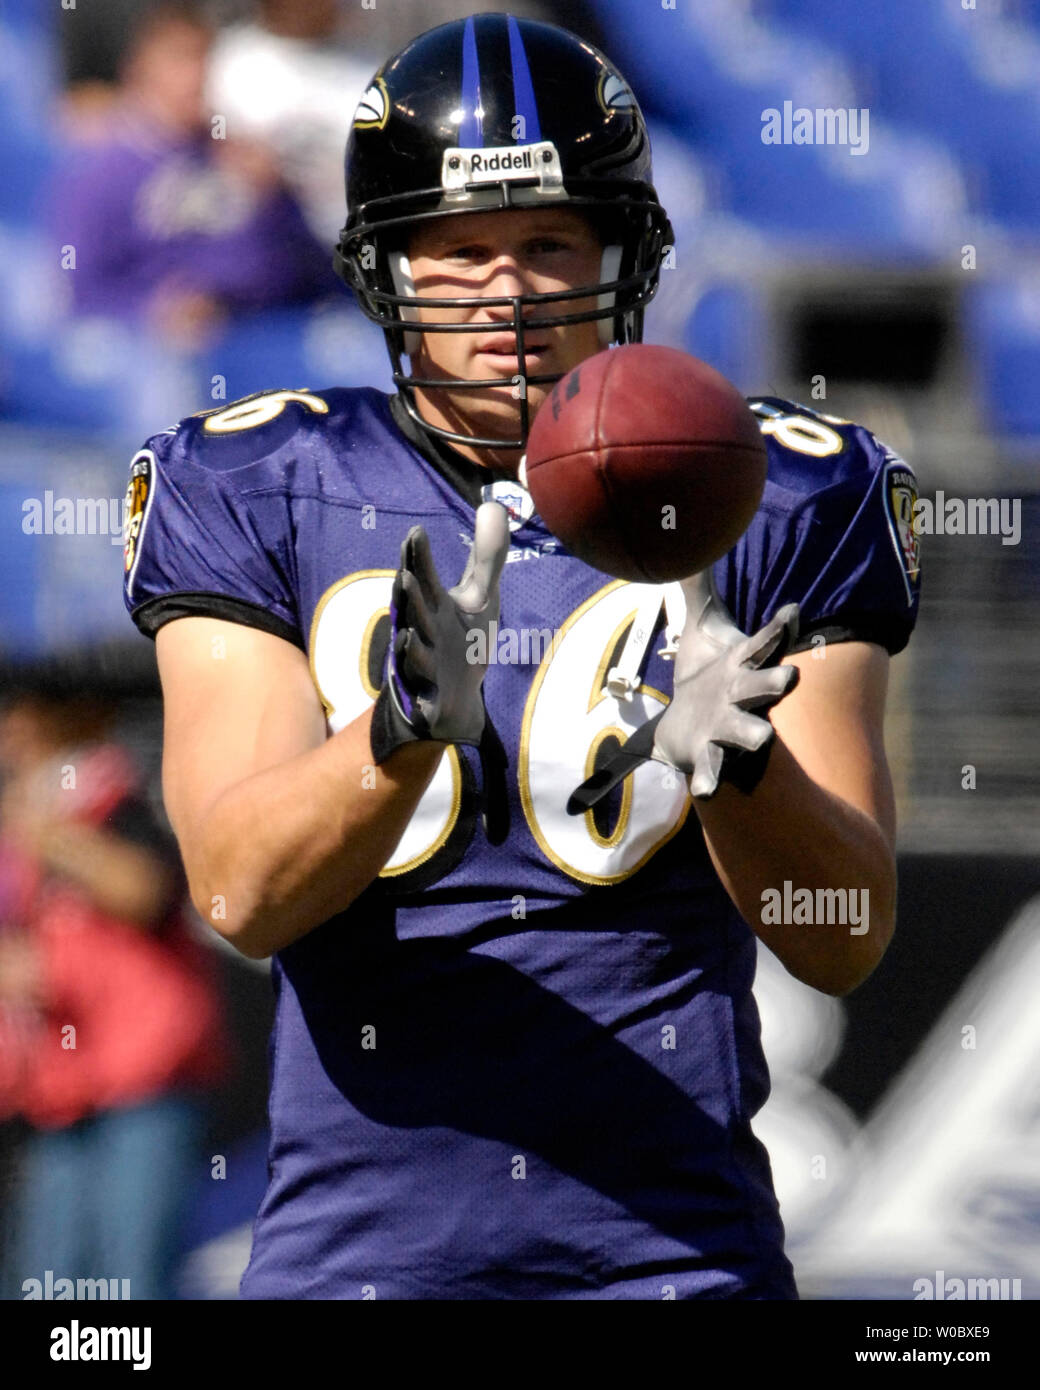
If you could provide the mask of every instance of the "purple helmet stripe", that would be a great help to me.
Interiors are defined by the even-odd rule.
[[[463,34],[461,106],[463,117],[459,127],[458,139],[461,148],[483,147],[483,137],[479,66],[474,19],[471,15],[465,23]]]
[[[510,15],[507,20],[514,92],[515,114],[523,119],[522,132],[518,143],[537,143],[541,141],[540,124],[531,74],[521,34],[515,18]]]

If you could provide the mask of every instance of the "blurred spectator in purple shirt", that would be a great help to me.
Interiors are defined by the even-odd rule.
[[[299,207],[280,179],[273,155],[261,144],[225,138],[222,126],[205,108],[204,95],[213,29],[193,4],[162,0],[146,9],[127,42],[116,97],[100,129],[69,147],[54,189],[54,219],[75,313],[108,315],[149,325],[172,346],[191,351],[216,331],[227,313],[312,300],[336,288],[328,256],[308,230]],[[66,250],[74,248],[74,270]]]

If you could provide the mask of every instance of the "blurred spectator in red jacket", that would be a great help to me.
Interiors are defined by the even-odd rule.
[[[276,157],[260,142],[235,137],[220,114],[207,110],[204,96],[214,32],[202,12],[186,0],[162,0],[143,9],[127,41],[114,102],[85,130],[84,139],[71,138],[54,184],[52,216],[75,312],[111,316],[151,325],[173,346],[190,350],[206,342],[228,313],[313,300],[337,288],[327,253],[309,232],[300,207],[280,177]]]
[[[158,825],[128,754],[107,736],[114,707],[83,695],[23,691],[0,714],[0,1114],[20,1115],[32,1126],[16,1194],[15,1232],[8,1279],[12,1297],[27,1297],[33,1279],[128,1279],[130,1298],[167,1298],[185,1189],[203,1171],[204,1095],[224,1076],[227,1048],[207,947],[197,942],[185,923],[183,876],[173,841]]]

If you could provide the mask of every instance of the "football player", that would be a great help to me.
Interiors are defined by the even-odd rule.
[[[850,991],[876,967],[894,926],[894,806],[881,735],[889,656],[907,643],[916,613],[916,559],[897,526],[898,501],[913,475],[864,429],[773,398],[752,402],[769,447],[769,481],[751,528],[711,573],[671,587],[614,582],[571,556],[534,514],[519,471],[529,421],[564,372],[611,343],[637,341],[672,232],[653,187],[647,130],[631,89],[609,59],[565,30],[484,14],[427,32],[382,66],[357,110],[347,153],[348,214],[336,265],[387,338],[397,389],[276,390],[194,417],[151,439],[132,462],[125,599],[139,629],[156,637],[165,704],[164,791],[199,913],[247,957],[271,958],[278,1007],[271,1048],[270,1175],[241,1292],[248,1298],[797,1298],[767,1157],[750,1126],[769,1089],[752,989],[758,934],[797,978],[833,995]],[[785,887],[868,894],[870,923],[776,921],[762,901]]]

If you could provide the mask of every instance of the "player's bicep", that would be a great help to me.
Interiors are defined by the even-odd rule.
[[[884,747],[884,717],[890,657],[883,648],[870,642],[841,642],[786,657],[786,662],[800,668],[800,684],[771,711],[771,719],[778,735],[805,771],[820,786],[871,817],[879,827],[891,849],[895,843],[895,808],[893,788]]]
[[[173,620],[161,628],[155,641],[164,702],[163,790],[168,814],[187,860],[194,832],[221,794],[251,776],[267,770],[320,745],[327,737],[324,715],[303,651],[281,638],[249,626],[200,616]]]

